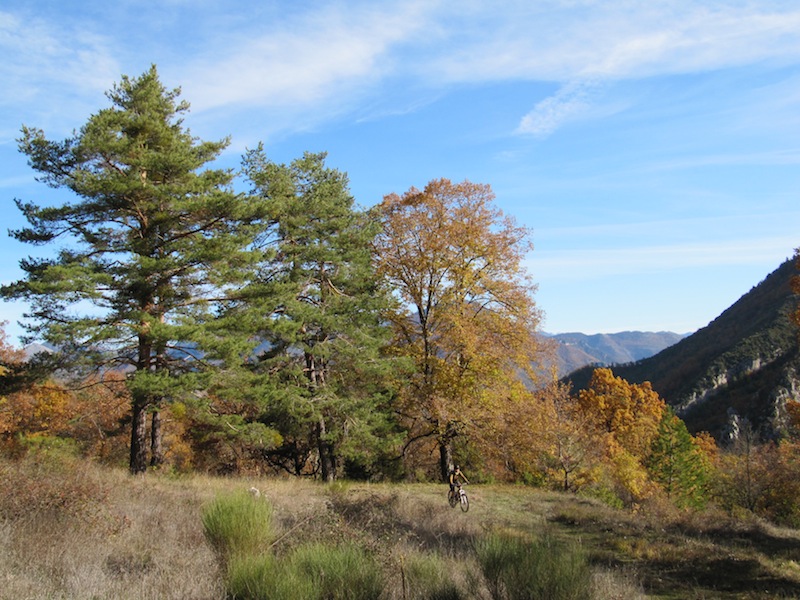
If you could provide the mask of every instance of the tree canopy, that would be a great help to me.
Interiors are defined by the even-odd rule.
[[[284,443],[267,457],[296,475],[302,473],[312,454],[318,458],[321,477],[328,481],[335,479],[345,460],[358,461],[388,441],[386,426],[386,361],[380,356],[388,335],[382,317],[389,304],[389,295],[373,269],[370,244],[380,225],[372,215],[355,207],[345,174],[325,166],[325,154],[307,154],[287,165],[268,160],[261,146],[244,157],[245,172],[253,187],[253,194],[267,203],[270,226],[264,241],[264,251],[257,275],[246,290],[247,304],[237,311],[239,323],[247,323],[252,333],[262,344],[256,372],[267,374],[259,393],[265,404],[263,420],[284,433]]]
[[[439,447],[441,472],[444,477],[450,465],[453,439],[464,432],[476,433],[476,424],[482,420],[490,431],[491,418],[513,394],[514,389],[536,377],[532,368],[539,347],[533,334],[541,318],[532,297],[534,287],[523,271],[522,260],[531,248],[528,231],[503,214],[493,203],[495,197],[489,185],[439,179],[430,182],[422,191],[412,188],[402,195],[388,194],[380,206],[384,227],[374,246],[378,270],[397,294],[401,305],[389,318],[394,329],[394,351],[413,360],[414,369],[404,390],[402,411],[414,436],[435,438]]]
[[[202,389],[202,374],[221,365],[219,361],[246,350],[232,328],[225,329],[225,335],[214,335],[209,326],[218,308],[234,297],[258,256],[252,246],[261,228],[264,205],[233,191],[231,171],[203,168],[225,148],[229,141],[203,142],[192,137],[181,120],[189,105],[178,101],[179,90],[168,90],[161,84],[155,66],[138,78],[125,77],[107,94],[112,106],[92,115],[76,135],[63,141],[50,141],[40,129],[24,127],[18,146],[47,185],[71,191],[77,199],[58,206],[44,206],[16,201],[30,225],[11,234],[29,244],[59,244],[55,257],[23,260],[24,279],[2,287],[4,298],[25,298],[31,305],[29,332],[65,352],[78,349],[81,357],[95,351],[94,364],[133,371],[127,382],[133,396],[130,471],[140,472],[146,468],[145,412],[152,412],[154,429],[152,463],[161,461],[158,444],[159,408],[165,400]]]

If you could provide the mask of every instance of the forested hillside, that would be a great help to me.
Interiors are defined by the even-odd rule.
[[[800,366],[797,328],[789,319],[798,301],[791,288],[791,280],[797,273],[794,259],[785,262],[707,326],[651,357],[632,364],[614,366],[614,372],[630,382],[651,382],[655,390],[676,409],[692,431],[709,431],[719,438],[727,435],[739,419],[746,419],[757,429],[762,429],[767,436],[786,429],[785,400],[798,398]],[[580,388],[588,382],[592,369],[583,369],[568,376],[575,387]]]

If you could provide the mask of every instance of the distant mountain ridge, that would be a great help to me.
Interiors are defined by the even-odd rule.
[[[652,356],[631,364],[613,367],[614,373],[632,383],[650,382],[658,393],[677,410],[691,431],[708,431],[721,440],[732,434],[744,419],[767,437],[779,434],[785,426],[785,404],[787,399],[800,399],[800,333],[789,317],[799,302],[791,289],[791,279],[798,274],[794,259],[788,259],[707,326]],[[592,367],[584,367],[566,376],[576,390],[585,387],[591,375]]]
[[[649,357],[678,342],[688,335],[669,332],[655,332],[625,331],[616,333],[587,334],[575,332],[550,335],[550,339],[556,342],[557,365],[559,376],[563,376],[588,365],[601,366],[630,363]]]

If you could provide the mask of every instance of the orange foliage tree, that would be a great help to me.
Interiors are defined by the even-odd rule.
[[[434,438],[438,447],[440,468],[443,478],[452,462],[453,442],[457,436],[497,431],[496,417],[503,412],[505,403],[518,396],[519,386],[536,377],[532,367],[540,349],[533,334],[541,318],[531,295],[535,288],[523,271],[522,260],[531,248],[528,229],[520,227],[493,205],[494,195],[489,185],[438,179],[430,182],[422,191],[413,188],[402,195],[388,194],[380,206],[384,228],[375,243],[376,266],[400,298],[400,308],[389,317],[395,333],[393,351],[413,362],[413,369],[404,386],[400,408],[410,432],[410,440]]]
[[[26,377],[26,353],[9,345],[2,323],[0,325],[0,419],[0,440],[5,451],[14,454],[22,452],[33,442],[67,438],[88,455],[98,458],[114,460],[120,456],[119,452],[124,452],[127,428],[125,420],[129,404],[121,373],[108,373],[103,378],[86,380],[72,388],[56,381],[37,381]]]
[[[103,379],[86,380],[76,387],[68,387],[61,383],[52,380],[30,384],[19,390],[7,395],[0,407],[0,433],[7,451],[18,454],[34,441],[68,440],[85,455],[108,461],[116,461],[124,458],[129,430],[129,425],[126,420],[130,402],[124,390],[124,385],[119,376],[112,374]]]
[[[10,381],[16,371],[20,368],[24,361],[24,353],[16,349],[9,344],[5,330],[5,326],[8,322],[0,322],[0,436],[6,437],[13,427],[12,422],[14,418],[14,412],[10,403],[7,397]]]
[[[649,495],[651,486],[644,464],[656,435],[666,405],[648,382],[641,384],[631,384],[620,377],[614,376],[610,368],[601,368],[594,371],[587,389],[580,391],[577,399],[581,412],[587,420],[587,424],[596,436],[597,443],[603,448],[612,479],[621,498],[631,503],[640,500]]]
[[[555,380],[530,392],[528,400],[510,404],[504,412],[505,431],[501,443],[490,447],[503,451],[507,469],[514,479],[538,485],[549,485],[565,491],[577,491],[592,481],[592,473],[600,458],[596,437],[581,410],[575,398],[570,395],[569,387]]]

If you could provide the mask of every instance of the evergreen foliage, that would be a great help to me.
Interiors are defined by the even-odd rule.
[[[357,471],[372,463],[393,442],[392,426],[389,421],[387,377],[390,362],[380,356],[388,338],[382,317],[391,300],[373,269],[370,248],[380,225],[370,213],[356,209],[345,174],[325,166],[325,154],[307,154],[288,165],[271,162],[260,146],[245,156],[244,170],[253,187],[253,195],[268,204],[269,229],[263,240],[263,253],[257,276],[246,290],[247,304],[231,312],[262,343],[255,372],[263,375],[258,392],[264,402],[263,420],[283,434],[283,444],[266,455],[272,462],[295,474],[304,474],[312,455],[318,457],[322,479],[332,482],[347,462]]]
[[[59,251],[52,258],[22,260],[25,278],[2,287],[2,297],[24,299],[31,304],[29,334],[60,348],[62,355],[87,359],[94,367],[128,369],[132,403],[131,472],[143,472],[147,466],[146,414],[153,414],[150,464],[159,464],[163,458],[160,442],[160,410],[163,403],[207,388],[207,374],[235,364],[248,349],[247,341],[216,318],[216,311],[233,297],[255,263],[254,241],[262,228],[263,204],[233,192],[231,171],[203,168],[223,151],[229,141],[203,142],[192,137],[181,120],[189,105],[178,100],[179,90],[165,90],[154,66],[138,78],[125,77],[107,94],[112,106],[92,115],[76,135],[63,141],[50,141],[40,129],[24,127],[18,146],[47,185],[68,190],[78,199],[54,207],[16,202],[31,226],[12,232],[17,240],[36,245],[57,245]]]
[[[697,446],[683,421],[675,415],[674,411],[667,407],[659,424],[657,433],[652,443],[647,465],[652,478],[661,485],[668,497],[681,507],[701,508],[707,500],[709,475],[710,467],[706,458]]]

